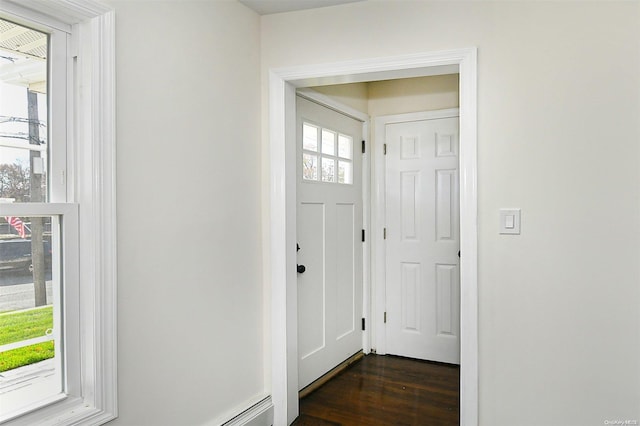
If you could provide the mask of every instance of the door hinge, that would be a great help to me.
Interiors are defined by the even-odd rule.
[[[386,226],[383,230],[383,239],[385,239],[386,241],[387,233]]]
[[[387,143],[383,144],[383,155],[386,155],[387,153],[387,144],[385,144]]]
[[[362,318],[362,331],[365,331],[365,318]]]
[[[366,141],[362,140],[362,153],[364,154],[366,150],[365,149],[365,142]]]
[[[366,230],[362,229],[362,236],[361,238],[362,242],[365,242],[365,231]]]
[[[384,322],[386,325],[387,321],[387,312],[384,312]]]

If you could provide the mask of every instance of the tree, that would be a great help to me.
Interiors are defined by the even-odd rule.
[[[0,164],[0,198],[14,198],[16,202],[26,202],[30,201],[30,172],[29,168],[24,167],[20,164],[14,164]]]

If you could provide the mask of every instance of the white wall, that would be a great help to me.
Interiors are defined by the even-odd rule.
[[[235,1],[113,1],[117,22],[117,206],[119,266],[118,285],[119,348],[118,359],[120,416],[113,425],[184,425],[217,424],[233,416],[265,394],[263,359],[260,158],[259,16]]]
[[[454,108],[459,107],[459,81],[458,74],[432,76],[368,82],[319,86],[312,87],[312,89],[357,110],[368,114],[372,117],[386,115]]]
[[[458,74],[450,74],[416,78],[380,81],[368,83],[368,114],[372,117],[376,117],[386,115],[454,108],[459,107],[459,81]]]
[[[368,109],[369,87],[369,83],[351,83],[347,84],[342,84],[323,86],[311,87],[316,91],[331,97],[333,99],[362,112],[367,113]]]
[[[479,260],[480,416],[482,426],[603,424],[606,419],[640,419],[640,149],[640,4],[611,2],[402,2],[370,1],[328,8],[262,17],[262,59],[263,123],[267,123],[267,69],[476,46],[479,54],[478,109]],[[522,236],[498,235],[498,208],[522,207]],[[268,210],[268,192],[264,193],[263,209]],[[263,155],[268,155],[268,139],[264,139]],[[268,182],[269,171],[265,166],[262,177]]]

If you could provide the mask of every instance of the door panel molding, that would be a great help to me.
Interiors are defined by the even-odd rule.
[[[269,202],[266,213],[270,218],[270,227],[264,230],[264,237],[270,250],[265,255],[265,270],[270,271],[270,283],[265,286],[271,301],[270,323],[271,329],[271,387],[274,410],[274,425],[288,425],[298,416],[297,359],[296,255],[295,250],[296,236],[295,89],[301,87],[349,82],[359,82],[454,73],[460,73],[460,202],[461,250],[464,260],[461,266],[461,344],[460,420],[462,425],[473,426],[478,425],[478,324],[477,269],[477,47],[371,59],[273,69],[269,69],[269,125],[268,158],[270,179]],[[379,192],[380,187],[370,186],[372,198]],[[372,210],[372,215],[377,212],[377,207]]]

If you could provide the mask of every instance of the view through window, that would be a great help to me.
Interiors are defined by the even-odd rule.
[[[302,144],[303,152],[302,156],[303,170],[302,175],[304,180],[332,183],[353,184],[353,140],[351,136],[305,122],[302,129]]]
[[[59,280],[53,276],[58,269],[58,219],[54,216],[35,216],[23,217],[1,216],[0,221],[0,415],[6,408],[13,410],[34,402],[16,389],[28,387],[30,395],[37,400],[62,391],[59,321]],[[4,20],[0,20],[0,203],[48,203],[48,183],[49,147],[47,81],[48,66],[47,62],[49,39],[47,34]]]

